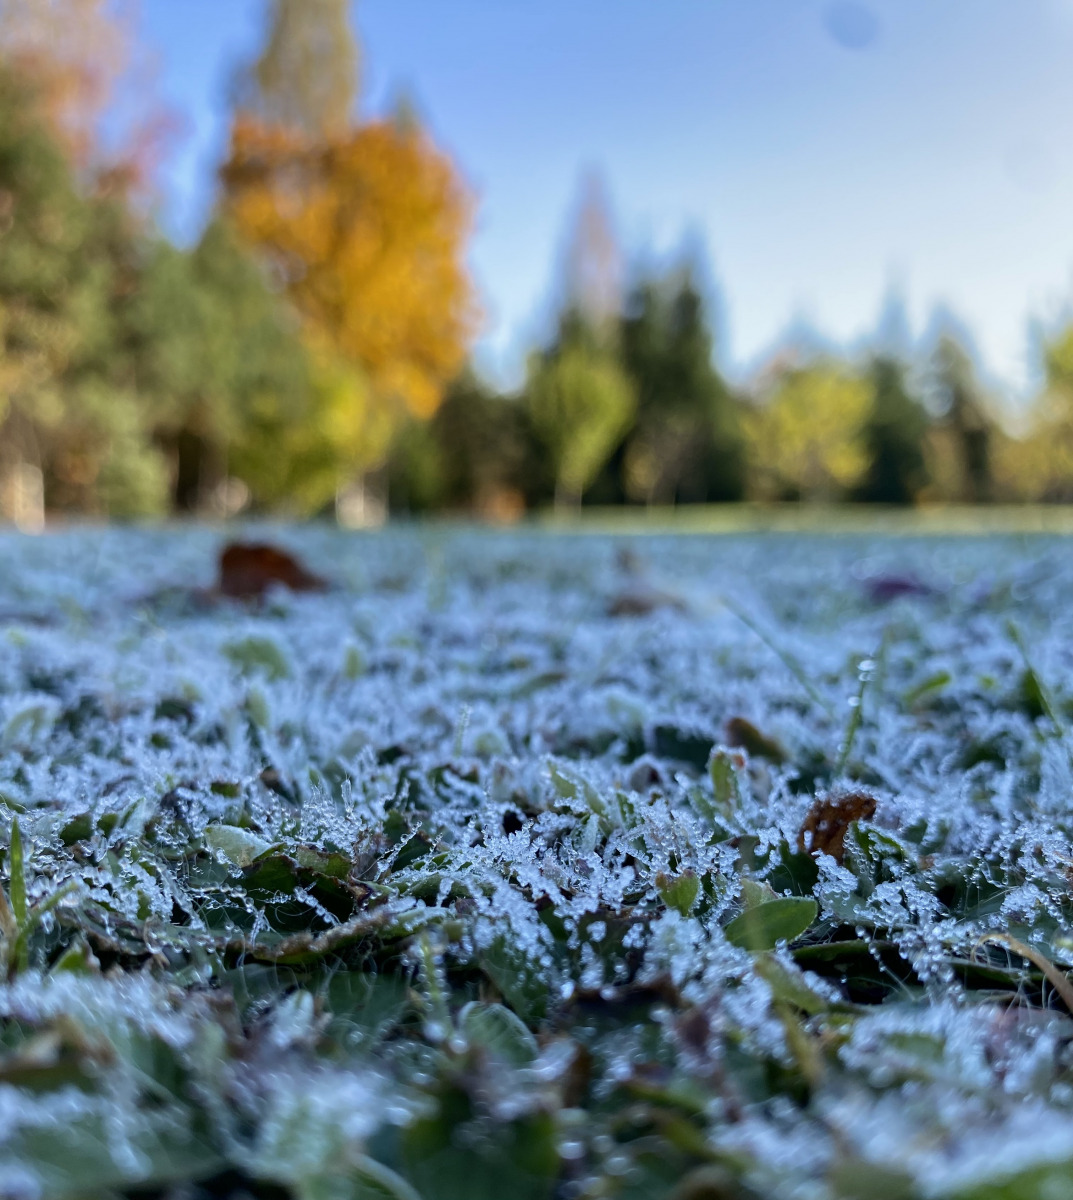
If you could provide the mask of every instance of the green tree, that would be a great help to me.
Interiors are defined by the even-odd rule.
[[[1006,439],[999,443],[997,469],[1004,492],[1020,499],[1064,503],[1073,502],[1073,324],[1042,341],[1044,383],[1027,416],[1022,437]]]
[[[193,251],[180,251],[155,234],[131,209],[122,191],[102,196],[82,181],[24,77],[0,70],[0,354],[0,508],[18,519],[40,521],[43,508],[123,517],[162,512],[171,498],[181,508],[204,509],[228,475],[243,479],[256,499],[278,502],[291,442],[309,418],[319,394],[297,324],[258,267],[221,221],[213,222]]]
[[[868,462],[858,495],[859,499],[869,502],[893,504],[913,504],[928,479],[924,448],[928,427],[927,414],[920,402],[908,392],[904,366],[895,358],[878,356],[873,359],[869,372],[872,391],[871,406],[865,429]]]
[[[40,520],[42,506],[128,516],[161,508],[165,493],[165,465],[152,446],[145,408],[123,353],[122,307],[136,281],[143,236],[120,200],[85,195],[79,188],[67,156],[48,125],[31,87],[16,72],[0,69],[0,208],[4,231],[0,268],[0,483],[3,508],[17,519]],[[26,480],[36,480],[36,514],[25,510]]]
[[[665,278],[643,280],[631,293],[621,327],[622,365],[638,391],[637,417],[621,451],[622,491],[627,499],[649,503],[707,502],[740,499],[744,488],[744,454],[736,403],[714,365],[712,335],[704,299],[689,269],[674,272]]]
[[[428,422],[410,422],[396,442],[389,465],[389,505],[393,511],[420,512],[443,510],[506,518],[519,515],[525,506],[544,502],[554,494],[554,477],[549,477],[551,465],[533,433],[527,408],[514,397],[497,394],[468,367],[450,386],[440,407]]]
[[[778,367],[763,387],[758,403],[746,413],[744,420],[756,494],[765,499],[796,499],[830,501],[842,499],[858,482],[868,462],[863,434],[872,396],[868,380],[835,359],[821,359],[811,363]]]
[[[985,502],[993,498],[992,445],[995,433],[994,423],[988,414],[986,402],[971,359],[959,342],[950,335],[943,335],[935,349],[931,363],[932,385],[937,398],[941,425],[948,431],[953,441],[959,476],[956,487],[956,498],[974,503]]]
[[[173,502],[181,511],[205,510],[228,476],[246,483],[255,501],[279,502],[281,481],[288,480],[289,439],[311,415],[313,403],[312,370],[295,318],[268,285],[262,269],[244,250],[222,218],[214,220],[191,252],[181,251],[163,240],[153,244],[126,314],[142,389],[152,398],[153,435],[172,461]]]
[[[553,465],[556,507],[576,506],[632,420],[637,402],[635,387],[612,353],[575,311],[562,317],[558,341],[550,350],[530,357],[525,393],[526,404],[533,426],[549,453]]]

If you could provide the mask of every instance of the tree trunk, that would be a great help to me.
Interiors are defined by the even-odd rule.
[[[45,525],[44,477],[40,460],[40,451],[32,424],[16,407],[12,407],[0,433],[0,517],[11,522],[21,531],[35,533],[41,532]]]
[[[581,508],[581,493],[566,486],[561,480],[556,480],[553,504],[556,513],[575,513]]]

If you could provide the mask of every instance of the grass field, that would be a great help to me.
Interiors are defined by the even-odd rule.
[[[536,525],[561,531],[600,531],[615,534],[711,534],[780,533],[882,535],[994,535],[1041,534],[1064,535],[1073,533],[1073,505],[923,505],[915,507],[894,507],[867,505],[777,504],[744,503],[669,507],[586,507],[574,513],[543,512],[536,519]]]
[[[739,525],[715,537],[711,509],[665,534],[644,517],[616,533],[606,513],[570,526],[501,532],[415,526],[357,535],[320,528],[257,528],[328,581],[328,590],[237,602],[213,591],[219,531],[77,530],[38,538],[2,537],[0,588],[0,1196],[506,1200],[1047,1200],[1073,1194],[1073,847],[1073,541],[1009,524],[1007,533],[931,536],[926,513],[883,534],[817,518],[811,534],[736,509]],[[1065,510],[1029,510],[1064,530]]]

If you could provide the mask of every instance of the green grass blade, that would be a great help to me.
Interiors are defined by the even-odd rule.
[[[40,923],[42,918],[56,907],[69,895],[78,889],[78,881],[70,880],[51,893],[39,903],[30,908],[24,920],[20,922],[18,934],[12,959],[18,971],[25,970],[29,964],[29,938]]]
[[[1027,672],[1034,682],[1041,706],[1060,737],[1066,733],[1064,722],[1059,714],[1052,694],[1039,672],[1031,661],[1025,641],[1020,629],[1013,620],[1008,620],[1007,625],[1008,632],[1021,654]]]
[[[728,596],[724,595],[720,597],[723,604],[780,659],[813,701],[831,716],[835,716],[834,707],[815,687],[799,661],[788,651],[777,643],[744,609]]]
[[[17,925],[21,928],[25,922],[27,913],[27,901],[22,837],[18,819],[13,818],[10,842],[10,903]]]

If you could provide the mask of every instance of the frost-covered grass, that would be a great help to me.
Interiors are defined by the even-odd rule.
[[[1073,1024],[1067,1012],[1073,848],[1073,545],[1059,538],[630,537],[405,530],[365,536],[283,528],[270,534],[335,584],[323,595],[276,593],[260,607],[209,600],[219,534],[112,531],[0,540],[0,878],[0,1196],[217,1196],[453,1200],[571,1198],[1044,1200],[1073,1194]]]

